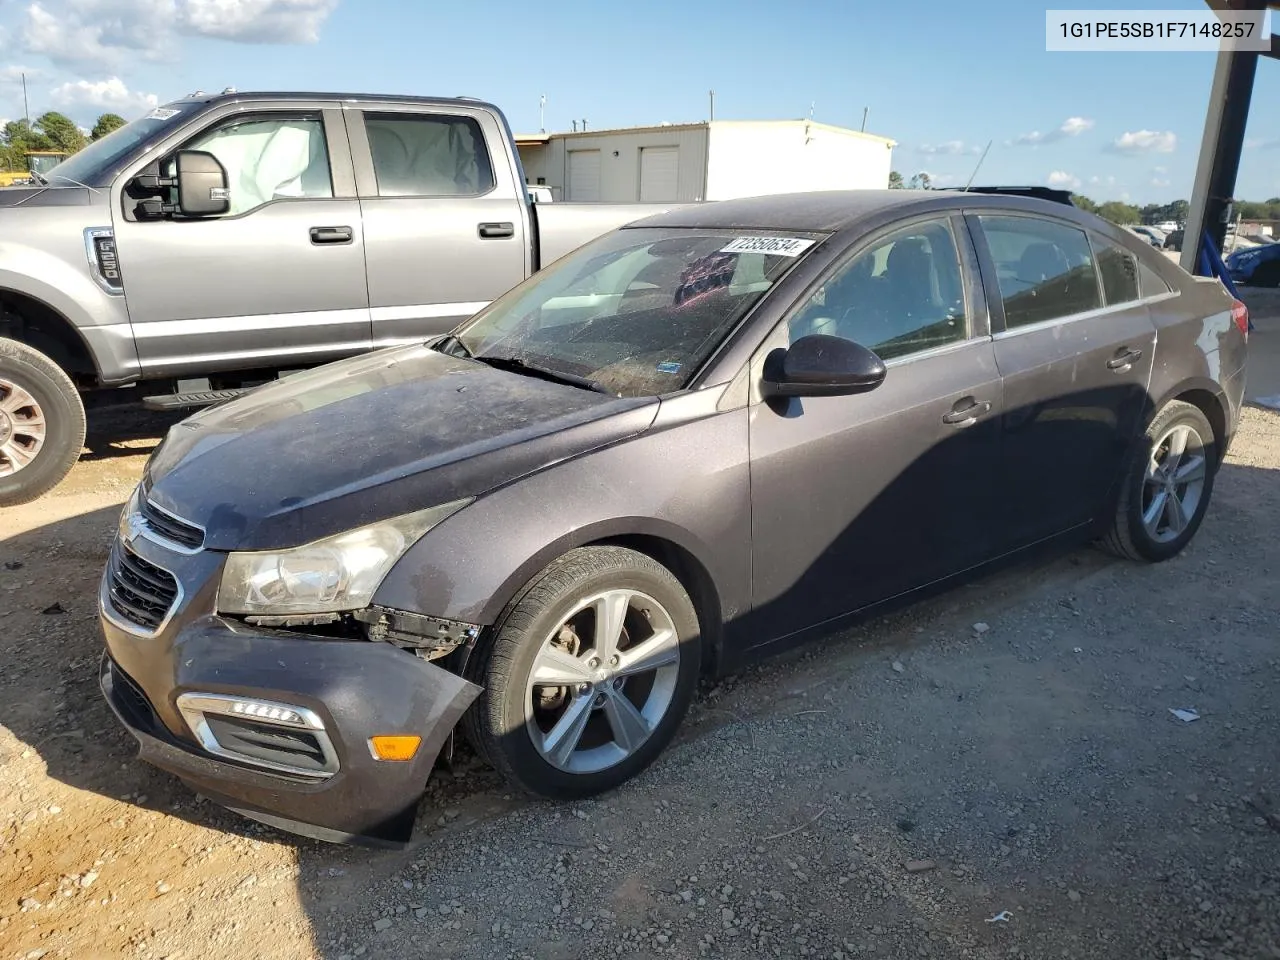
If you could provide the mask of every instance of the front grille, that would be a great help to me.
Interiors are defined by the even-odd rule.
[[[145,523],[156,535],[188,549],[197,550],[203,546],[204,538],[203,530],[164,511],[144,498],[140,505],[140,513]]]
[[[329,771],[328,759],[314,732],[255,722],[238,717],[206,713],[205,718],[209,731],[222,750],[251,762],[258,761],[287,768],[300,773],[324,774]]]
[[[112,610],[130,623],[153,631],[164,621],[177,599],[179,590],[178,583],[172,574],[134,554],[127,546],[117,543],[113,549],[109,563],[109,598]]]

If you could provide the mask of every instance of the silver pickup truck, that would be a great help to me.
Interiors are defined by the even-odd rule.
[[[217,401],[287,371],[444,333],[559,256],[628,221],[668,208],[653,204],[535,204],[530,200],[514,139],[501,110],[476,100],[338,94],[225,92],[214,96],[199,94],[162,106],[63,161],[36,185],[0,189],[0,507],[34,499],[59,483],[80,455],[87,403],[144,399],[150,407],[193,407]]]

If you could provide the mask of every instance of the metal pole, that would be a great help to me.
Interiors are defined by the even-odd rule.
[[[21,75],[22,86],[23,90],[24,110],[24,115],[28,130],[30,130],[30,121],[29,108],[27,94],[27,90],[25,78],[25,71]]]
[[[544,134],[546,133],[545,124],[545,112],[546,96],[543,94],[540,98],[540,132]]]
[[[710,106],[709,111],[709,121],[714,121],[714,90],[710,90],[709,93]]]
[[[1198,164],[1184,230],[1180,265],[1189,272],[1198,274],[1204,235],[1207,231],[1216,248],[1221,252],[1226,230],[1226,212],[1234,193],[1258,59],[1257,52],[1230,50],[1224,43],[1218,55],[1207,111]]]
[[[860,132],[865,132],[866,125],[869,111],[869,107],[864,107],[862,122],[860,129]]]

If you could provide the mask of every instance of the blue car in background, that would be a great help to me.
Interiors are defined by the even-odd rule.
[[[1226,258],[1225,263],[1232,281],[1237,283],[1260,286],[1280,287],[1280,242],[1272,242],[1255,247],[1234,252]]]

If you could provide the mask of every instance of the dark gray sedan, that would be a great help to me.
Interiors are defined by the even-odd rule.
[[[674,735],[700,678],[1047,545],[1097,540],[1131,560],[1162,561],[1181,551],[1199,527],[1240,410],[1246,354],[1247,312],[1215,281],[1194,279],[1135,236],[1061,202],[984,193],[887,191],[780,196],[693,206],[617,230],[551,265],[439,341],[354,358],[275,383],[174,426],[125,509],[101,588],[104,693],[149,760],[245,815],[326,839],[404,842],[430,770],[459,723],[478,751],[521,789],[558,799],[611,789],[646,768]]]

